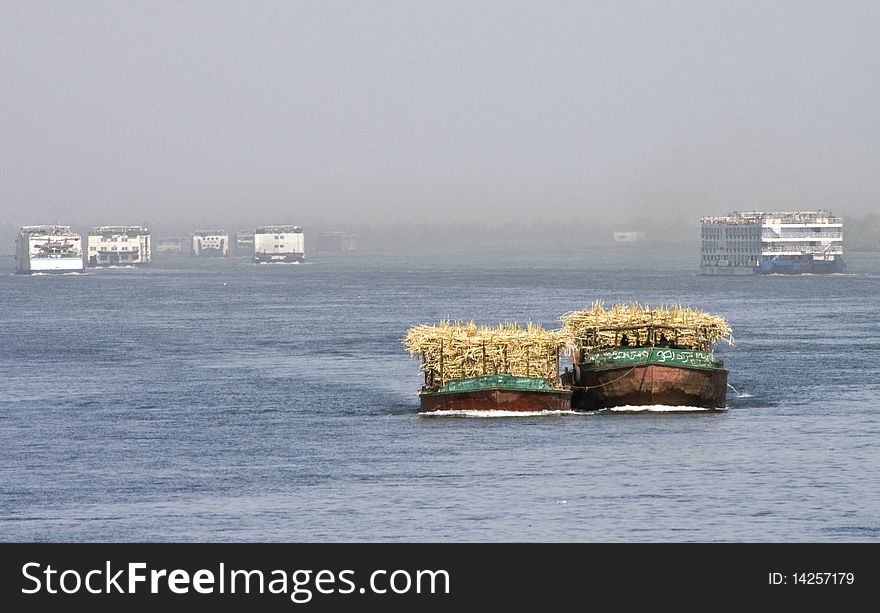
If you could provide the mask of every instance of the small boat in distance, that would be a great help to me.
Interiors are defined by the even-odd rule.
[[[568,313],[562,316],[563,330],[575,348],[572,354],[572,370],[562,374],[562,382],[572,388],[572,409],[588,411],[617,407],[661,405],[707,409],[726,409],[727,372],[722,361],[715,358],[713,348],[720,339],[733,344],[731,329],[723,318],[700,311],[680,306],[650,308],[635,304],[627,305],[617,304],[606,310],[601,302],[595,302],[591,309]]]
[[[500,324],[495,327],[467,323],[442,321],[439,325],[421,325],[410,328],[403,342],[411,354],[420,356],[425,379],[419,394],[421,413],[502,411],[539,413],[550,411],[569,411],[571,407],[571,391],[559,383],[559,356],[565,342],[558,332],[547,331],[536,325]]]

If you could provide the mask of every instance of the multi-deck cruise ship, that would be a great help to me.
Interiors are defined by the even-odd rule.
[[[775,274],[828,273],[841,272],[845,267],[843,256],[842,220],[826,210],[806,212],[736,212],[724,217],[702,217],[701,222],[701,273],[708,274]]]
[[[69,226],[55,225],[20,226],[16,240],[15,261],[16,273],[24,274],[37,273],[60,273],[81,272],[84,266],[81,235],[71,230]]]
[[[100,226],[91,229],[88,236],[88,266],[131,266],[149,263],[152,259],[151,238],[150,231],[146,228],[139,226]]]
[[[302,262],[304,258],[304,236],[302,227],[291,225],[257,227],[254,233],[254,259],[256,263],[275,262]]]
[[[229,243],[229,237],[228,233],[222,230],[213,230],[209,231],[198,231],[192,234],[192,240],[191,255],[199,257],[223,257],[228,255]]]
[[[252,257],[254,253],[254,229],[241,229],[235,232],[234,247],[235,255]]]

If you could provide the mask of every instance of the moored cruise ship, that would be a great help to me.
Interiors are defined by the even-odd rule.
[[[152,258],[151,238],[150,231],[146,228],[139,226],[100,226],[91,229],[88,236],[88,266],[133,266],[142,265],[150,262]]]
[[[176,237],[166,237],[157,239],[156,244],[156,250],[157,254],[172,255],[184,254],[191,250],[191,239]]]
[[[198,257],[223,257],[228,255],[229,243],[229,237],[228,233],[222,230],[212,230],[210,231],[198,231],[192,234],[191,255]]]
[[[825,210],[805,212],[736,212],[724,217],[702,217],[701,222],[701,274],[794,274],[811,273],[816,274],[841,272],[845,267],[843,256],[842,220]]]
[[[304,235],[303,230],[300,226],[290,225],[279,225],[277,226],[265,226],[256,228],[254,235],[254,259],[255,263],[278,262],[302,262],[304,258]]]
[[[626,243],[642,241],[645,239],[645,233],[640,231],[615,231],[613,234],[613,241],[620,243]]]
[[[20,226],[16,240],[15,261],[16,273],[24,274],[37,273],[60,273],[81,272],[84,266],[81,235],[71,230],[69,226],[57,225]]]
[[[234,249],[235,255],[242,256],[246,256],[251,257],[254,253],[254,229],[240,229],[235,232]]]

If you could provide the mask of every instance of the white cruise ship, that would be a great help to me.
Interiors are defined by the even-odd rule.
[[[191,255],[198,257],[224,257],[228,255],[229,245],[229,237],[228,233],[222,230],[212,230],[210,231],[197,231],[191,235]]]
[[[278,226],[265,226],[256,228],[254,235],[254,259],[256,263],[277,262],[301,262],[305,259],[304,248],[304,233],[301,227],[293,225],[280,225]]]
[[[69,226],[55,225],[20,226],[16,240],[15,259],[15,271],[20,274],[43,273],[66,273],[83,271],[84,265],[81,235],[71,230]]]
[[[149,230],[140,226],[101,226],[90,229],[88,239],[88,266],[131,266],[149,263],[152,259],[151,238]]]
[[[724,217],[702,217],[701,222],[701,272],[705,274],[794,274],[811,273],[816,274],[840,272],[846,267],[843,258],[843,231],[841,219],[824,210],[803,212],[736,212]]]

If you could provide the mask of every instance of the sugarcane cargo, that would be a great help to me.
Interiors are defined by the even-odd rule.
[[[567,313],[560,318],[564,324],[560,334],[568,338],[572,348],[572,371],[563,374],[562,381],[573,389],[572,408],[579,410],[593,410],[623,406],[665,405],[720,409],[726,406],[727,372],[722,361],[716,359],[712,350],[720,340],[733,345],[732,331],[725,318],[680,305],[652,307],[635,304],[616,304],[607,309],[600,300],[587,309]]]
[[[620,346],[622,340],[632,345],[658,345],[666,343],[709,352],[721,339],[733,345],[732,330],[728,322],[722,317],[681,305],[661,306],[653,307],[636,303],[617,303],[606,309],[602,301],[595,301],[589,309],[568,312],[560,317],[563,327],[560,333],[577,347],[590,352]]]
[[[420,357],[424,383],[419,393],[421,413],[442,410],[558,411],[570,409],[571,392],[560,385],[559,372],[560,355],[566,345],[566,339],[557,331],[549,331],[536,324],[501,323],[495,326],[478,325],[474,322],[456,322],[442,321],[437,325],[417,325],[409,329],[404,339],[405,348],[412,354]]]

